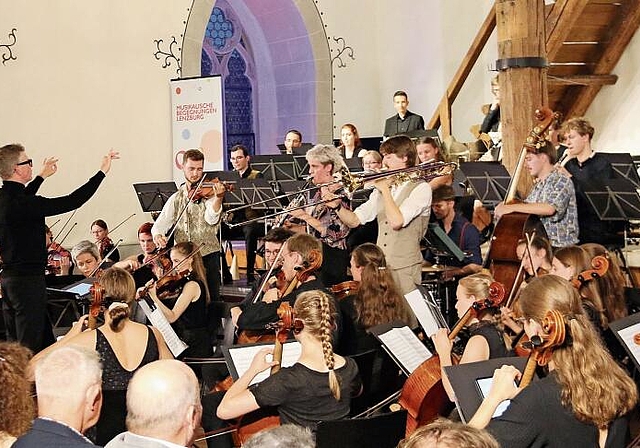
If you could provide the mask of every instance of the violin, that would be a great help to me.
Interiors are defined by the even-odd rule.
[[[346,297],[352,295],[357,294],[360,286],[360,282],[353,280],[349,281],[346,281],[332,286],[330,289],[334,296],[339,300],[341,300]]]
[[[107,259],[106,255],[114,248],[114,245],[111,239],[107,236],[98,242],[98,246],[100,255],[102,259]]]
[[[71,258],[71,255],[69,251],[63,248],[60,244],[56,242],[52,242],[47,249],[47,265],[45,271],[47,275],[61,275],[61,260],[66,257],[70,262]]]
[[[158,298],[162,299],[166,299],[174,297],[180,294],[186,283],[192,280],[190,271],[186,270],[182,271],[177,271],[172,274],[166,274],[156,281],[156,293]]]
[[[105,289],[99,282],[94,282],[90,288],[91,301],[89,309],[89,313],[88,324],[89,329],[94,329],[98,327],[98,320],[99,316],[103,313],[106,306],[105,299]]]
[[[440,415],[447,415],[451,408],[451,404],[442,382],[442,371],[438,356],[432,356],[412,372],[404,383],[398,403],[408,411],[406,429],[407,436],[417,428],[432,421]],[[472,317],[477,317],[481,311],[493,308],[498,310],[505,298],[506,290],[503,284],[499,282],[492,282],[489,287],[489,293],[487,298],[476,302],[471,306],[454,326],[448,336],[449,340],[453,340],[461,329],[467,324]]]
[[[198,202],[202,199],[208,199],[214,197],[223,198],[226,192],[235,190],[233,184],[228,183],[221,181],[217,178],[211,180],[200,184],[195,184],[190,187],[188,196],[189,196],[192,202]]]
[[[158,252],[157,250],[152,254],[148,254],[143,257],[143,262],[134,272],[138,271],[146,266],[150,266],[151,269],[156,278],[159,278],[163,276],[172,269],[172,263],[166,253],[170,250],[167,248]]]

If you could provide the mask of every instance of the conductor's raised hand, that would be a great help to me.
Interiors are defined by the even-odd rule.
[[[121,158],[120,157],[119,152],[116,151],[112,149],[109,153],[104,156],[103,156],[101,165],[100,169],[104,174],[108,173],[111,167],[112,160]]]
[[[57,163],[59,159],[55,157],[44,158],[42,170],[39,174],[42,178],[46,178],[56,173],[57,171]]]

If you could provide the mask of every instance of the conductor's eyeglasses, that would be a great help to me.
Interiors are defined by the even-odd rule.
[[[31,159],[27,159],[27,160],[20,162],[15,165],[19,166],[24,165],[30,165],[28,166],[33,167],[33,160]]]

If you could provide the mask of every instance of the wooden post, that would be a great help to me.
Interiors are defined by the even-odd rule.
[[[504,66],[499,75],[503,154],[503,163],[510,173],[514,172],[522,145],[535,122],[534,113],[536,109],[548,104],[548,96],[546,80],[546,68],[540,67],[539,61],[546,58],[545,37],[545,23],[544,0],[496,0],[496,15],[499,67]],[[523,196],[530,190],[532,183],[530,176],[525,175],[518,181],[518,192]],[[512,58],[528,58],[518,60]]]

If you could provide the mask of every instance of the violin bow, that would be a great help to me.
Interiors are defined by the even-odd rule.
[[[179,272],[178,267],[180,266],[197,253],[202,247],[206,245],[206,243],[205,242],[201,242],[197,247],[175,266],[166,273],[159,279],[156,282],[163,278],[167,276],[172,272]]]
[[[55,236],[52,241],[56,241],[57,239],[64,230],[76,213],[78,209],[75,209],[67,219],[61,228]]]
[[[272,274],[275,267],[282,254],[285,244],[284,242],[278,251],[276,258],[274,262],[265,276],[260,286],[256,295],[251,302],[253,304],[257,303],[259,299],[263,292],[263,290]]]
[[[60,246],[64,242],[71,232],[75,226],[79,223],[75,222],[67,232],[64,236],[58,243]]]
[[[115,231],[131,218],[137,214],[135,213],[133,213],[127,217],[123,220],[117,225],[110,230],[109,231],[110,233]]]
[[[96,273],[106,261],[109,257],[109,256],[113,254],[118,247],[123,241],[123,239],[119,239],[112,249],[108,252],[98,265],[90,274],[88,277],[93,277]]]
[[[59,223],[61,219],[60,218],[57,220],[49,226],[50,231],[53,227]]]
[[[177,225],[180,220],[186,211],[189,204],[195,196],[197,191],[200,187],[204,181],[206,176],[204,174],[199,181],[196,187],[192,192],[187,195],[187,200],[186,202],[172,226],[171,230],[166,237],[167,241],[171,239],[177,229]]]

